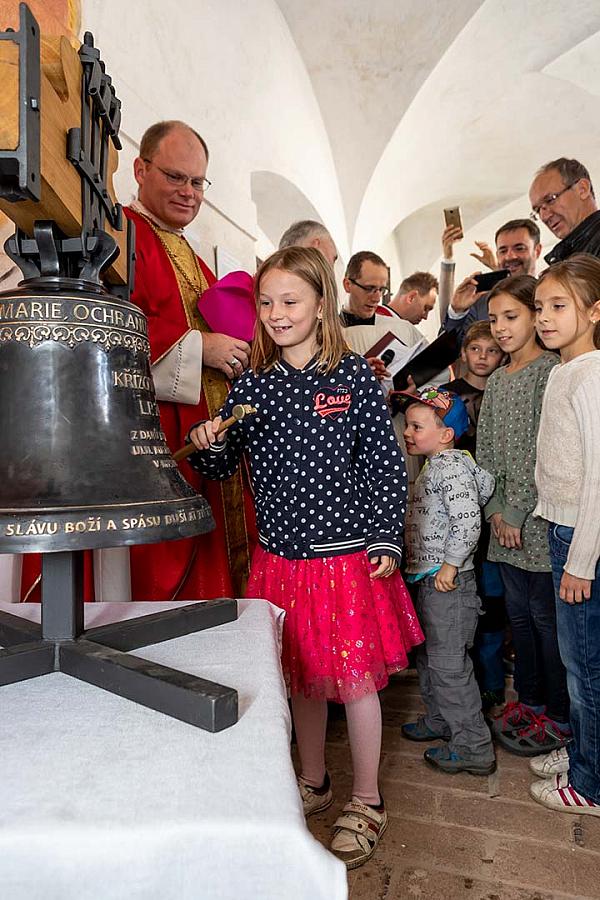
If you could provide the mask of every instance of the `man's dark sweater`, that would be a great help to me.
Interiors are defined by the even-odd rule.
[[[597,210],[582,221],[544,257],[546,262],[551,265],[564,260],[577,253],[587,253],[600,258],[600,210]]]

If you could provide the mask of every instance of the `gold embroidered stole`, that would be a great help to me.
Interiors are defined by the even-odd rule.
[[[163,247],[172,265],[177,281],[187,321],[189,327],[205,333],[211,330],[197,308],[197,300],[209,286],[195,253],[184,237],[172,232],[161,229],[150,220],[146,219]],[[224,516],[227,553],[233,589],[237,597],[243,596],[249,572],[250,554],[248,544],[244,502],[242,466],[230,478],[219,482]],[[210,419],[214,418],[225,402],[229,391],[229,385],[225,374],[215,368],[202,365],[202,392],[207,403]]]

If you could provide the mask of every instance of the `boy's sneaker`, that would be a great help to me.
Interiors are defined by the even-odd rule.
[[[533,783],[530,787],[530,793],[534,800],[547,807],[554,810],[581,815],[586,814],[600,817],[600,804],[586,798],[574,789],[569,782],[568,773],[559,773],[551,779],[544,779]]]
[[[354,869],[364,864],[373,855],[384,832],[388,823],[387,813],[383,804],[378,808],[366,805],[356,797],[352,797],[351,801],[344,806],[341,814],[335,822],[333,828],[333,836],[330,846],[332,853],[345,863],[347,869]]]
[[[310,785],[299,775],[297,780],[299,791],[302,799],[304,815],[307,818],[312,815],[325,810],[333,803],[333,796],[329,774],[326,773],[324,782],[322,787],[316,788]]]
[[[512,702],[505,705],[501,712],[496,716],[492,717],[489,723],[492,734],[496,736],[513,732],[531,725],[536,719],[536,715],[531,709],[520,702]]]
[[[438,739],[449,740],[450,734],[445,735],[434,731],[426,724],[425,716],[421,715],[415,722],[410,722],[406,723],[401,726],[401,732],[404,737],[412,741],[419,742],[430,741]]]
[[[449,774],[455,774],[461,772],[466,772],[474,775],[485,776],[492,774],[496,768],[496,761],[485,762],[481,762],[474,760],[469,760],[450,750],[446,745],[441,747],[430,748],[424,752],[424,758],[429,764],[442,771]]]
[[[569,756],[566,746],[561,748],[553,750],[549,753],[542,756],[537,756],[531,759],[529,765],[532,772],[540,778],[550,778],[555,775],[569,771]]]
[[[503,731],[496,734],[498,742],[504,749],[513,754],[527,757],[540,755],[566,746],[573,738],[570,729],[566,731],[561,730],[555,722],[543,714],[538,716],[528,725],[515,731]]]

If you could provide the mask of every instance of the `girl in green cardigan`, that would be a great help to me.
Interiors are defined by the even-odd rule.
[[[570,737],[566,677],[558,646],[553,586],[545,522],[532,516],[537,500],[534,474],[537,436],[543,395],[550,372],[558,363],[557,355],[544,350],[536,337],[534,299],[536,280],[531,276],[521,275],[508,278],[498,284],[489,295],[488,310],[493,338],[510,357],[508,365],[495,371],[488,379],[478,424],[477,455],[478,463],[496,477],[496,491],[484,511],[492,529],[487,559],[499,563],[515,652],[515,682],[520,701],[508,705],[493,723],[493,731],[502,747],[519,755],[534,756],[563,746]]]

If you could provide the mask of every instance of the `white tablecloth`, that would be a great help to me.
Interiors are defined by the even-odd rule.
[[[289,714],[277,656],[281,611],[263,601],[240,601],[239,621],[135,651],[139,655],[231,686],[239,690],[240,718],[234,727],[213,735],[57,672],[0,689],[0,895],[7,900],[201,900],[342,900],[347,894],[345,867],[313,839],[305,826],[289,753]],[[85,604],[87,627],[160,610],[167,605],[148,603]],[[40,615],[37,604],[0,604],[0,609],[34,618]]]

